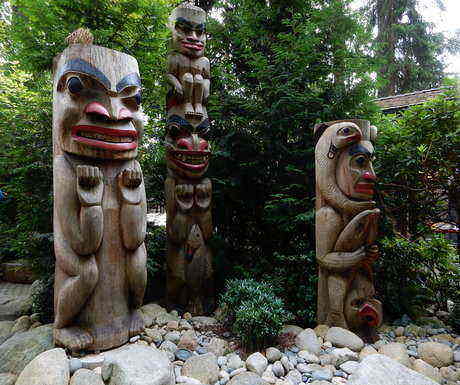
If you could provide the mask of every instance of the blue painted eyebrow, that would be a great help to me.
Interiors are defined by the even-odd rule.
[[[82,59],[78,58],[69,61],[65,63],[65,64],[61,70],[59,77],[60,79],[64,75],[70,72],[82,73],[94,78],[104,85],[105,88],[109,90],[111,89],[111,84],[108,78],[98,69],[89,63]]]
[[[139,73],[132,73],[127,75],[119,81],[117,85],[116,84],[116,89],[118,93],[125,89],[126,87],[133,86],[141,87],[141,80],[138,74]]]

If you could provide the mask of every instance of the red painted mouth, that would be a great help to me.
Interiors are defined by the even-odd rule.
[[[88,146],[115,151],[126,151],[136,149],[138,144],[138,133],[134,128],[126,129],[118,129],[87,125],[78,125],[73,127],[71,133],[73,140]]]
[[[369,304],[366,303],[359,309],[358,313],[362,320],[363,319],[369,326],[373,327],[377,327],[380,323],[380,316],[378,312],[374,307]]]
[[[171,159],[178,167],[190,170],[190,171],[197,172],[203,171],[208,165],[210,156],[210,152],[204,151],[177,150],[176,150],[170,152]]]
[[[355,140],[358,139],[359,135],[357,134],[353,135],[349,137],[346,137],[345,140],[346,142],[350,142]]]
[[[372,183],[366,183],[360,182],[362,183],[357,183],[355,187],[355,191],[358,193],[372,196],[374,193],[374,184]]]
[[[202,43],[198,43],[182,42],[182,46],[187,49],[196,50],[194,51],[199,51],[203,50],[204,46],[204,44]]]

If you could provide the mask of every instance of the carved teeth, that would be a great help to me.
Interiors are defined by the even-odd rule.
[[[112,136],[94,132],[79,132],[78,135],[85,138],[98,140],[106,142],[117,143],[129,143],[133,142],[133,137],[128,136],[126,137],[116,136]]]

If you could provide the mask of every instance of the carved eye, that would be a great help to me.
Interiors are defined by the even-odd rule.
[[[135,101],[138,106],[141,104],[142,100],[141,92],[140,91],[135,95],[134,96]]]
[[[69,91],[73,94],[76,94],[82,91],[84,87],[82,82],[81,81],[78,77],[70,77],[67,83],[67,87]]]
[[[350,133],[350,128],[349,127],[345,127],[343,130],[344,133],[346,134]]]
[[[363,156],[360,156],[356,158],[356,162],[359,166],[363,166],[365,164],[366,160],[367,159]]]

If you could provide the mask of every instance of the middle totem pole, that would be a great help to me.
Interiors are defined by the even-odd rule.
[[[372,200],[376,178],[372,165],[374,150],[372,143],[378,131],[365,120],[349,120],[323,123],[315,126],[315,134],[319,139],[315,148],[316,172],[316,253],[319,269],[318,296],[318,323],[352,329],[371,341],[376,337],[375,329],[382,322],[382,307],[380,302],[374,298],[374,290],[371,264],[379,256],[376,242],[379,211]]]
[[[172,32],[172,41],[171,50],[167,60],[167,80],[171,87],[167,97],[167,129],[165,141],[167,170],[168,174],[165,183],[165,191],[167,222],[167,300],[168,308],[176,307],[181,310],[187,310],[195,314],[202,314],[211,303],[204,302],[213,297],[212,271],[212,256],[207,243],[212,233],[211,201],[212,187],[210,179],[203,176],[208,168],[211,151],[210,146],[204,137],[210,127],[206,107],[210,86],[210,62],[204,55],[206,40],[205,28],[206,14],[201,8],[185,3],[174,9],[169,19],[169,26]]]

